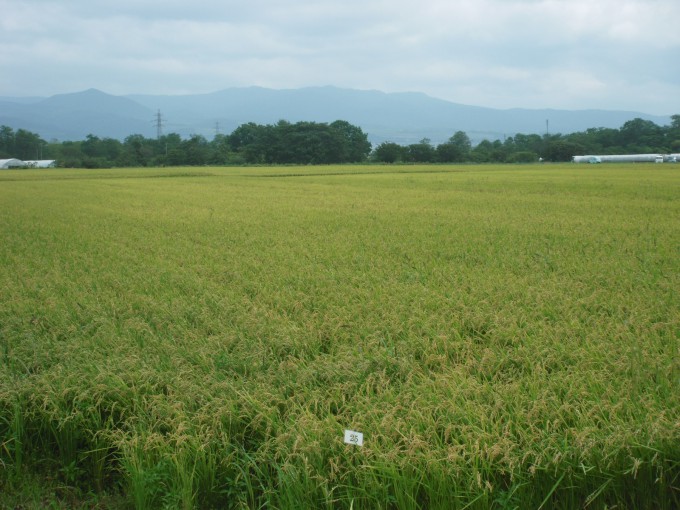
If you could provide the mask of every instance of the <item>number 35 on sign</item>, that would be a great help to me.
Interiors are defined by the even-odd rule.
[[[355,431],[349,430],[345,430],[344,437],[344,442],[348,444],[359,446],[363,446],[363,433]]]

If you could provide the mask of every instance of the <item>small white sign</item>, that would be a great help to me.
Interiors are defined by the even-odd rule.
[[[345,430],[344,437],[344,442],[348,444],[352,444],[358,446],[363,446],[363,433],[355,431],[349,430]]]

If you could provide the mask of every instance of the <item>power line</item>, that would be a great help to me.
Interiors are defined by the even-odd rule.
[[[160,109],[158,109],[157,113],[155,116],[154,121],[156,129],[157,135],[157,139],[160,139],[162,136],[162,129],[164,125],[164,120],[161,113]]]

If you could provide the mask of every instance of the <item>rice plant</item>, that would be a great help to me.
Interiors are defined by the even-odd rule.
[[[318,167],[6,171],[0,180],[0,507],[50,499],[58,509],[105,500],[109,506],[148,508],[666,508],[680,507],[680,302],[680,177],[673,166],[643,165],[598,167],[538,166]],[[345,429],[361,431],[366,441],[360,448],[342,441]]]

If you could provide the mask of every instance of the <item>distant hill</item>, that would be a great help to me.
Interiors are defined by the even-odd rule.
[[[128,98],[113,96],[94,89],[90,89],[82,92],[56,95],[48,98],[26,102],[9,98],[0,99],[0,125],[8,125],[16,129],[21,128],[40,134],[44,139],[73,140],[82,140],[90,133],[98,136],[122,139],[131,134],[138,133],[149,135],[152,127],[152,111]]]
[[[161,110],[164,133],[176,132],[183,136],[200,134],[211,140],[216,132],[227,134],[243,123],[251,122],[267,124],[283,119],[293,122],[302,121],[329,122],[340,119],[362,127],[374,144],[387,140],[405,144],[428,138],[437,145],[458,131],[465,131],[475,143],[485,138],[493,140],[520,133],[545,133],[547,119],[551,133],[569,133],[595,127],[619,128],[627,121],[637,117],[663,125],[670,124],[670,117],[650,115],[637,112],[594,110],[548,110],[513,109],[503,110],[459,104],[434,98],[421,93],[396,93],[323,87],[282,90],[249,87],[228,89],[208,94],[164,96],[160,95],[141,95],[115,96],[93,89],[77,93],[56,95],[48,98],[0,98],[0,125],[26,129],[38,133],[45,139],[80,140],[91,134],[122,139],[131,134],[141,134],[147,137],[154,137],[156,111]]]

